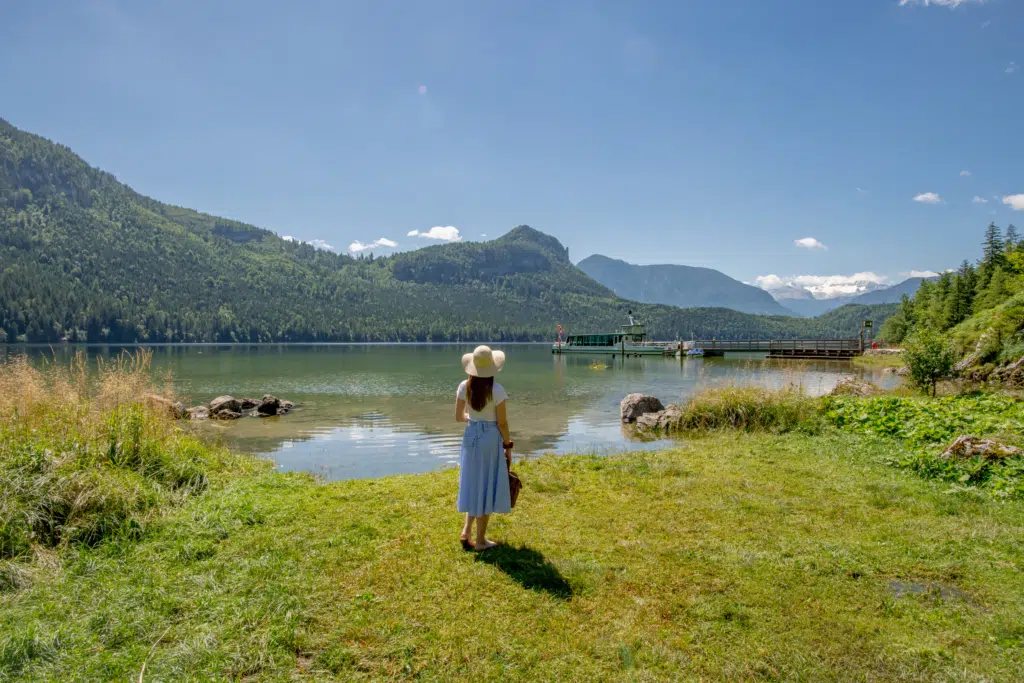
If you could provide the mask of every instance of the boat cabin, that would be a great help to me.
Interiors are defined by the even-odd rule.
[[[568,335],[565,343],[571,346],[598,347],[620,346],[623,342],[628,345],[637,344],[642,344],[646,338],[644,325],[636,324],[631,322],[631,324],[621,326],[618,333]]]

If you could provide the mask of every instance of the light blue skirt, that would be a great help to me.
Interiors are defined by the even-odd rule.
[[[471,420],[465,430],[462,444],[460,465],[459,488],[457,503],[458,511],[477,517],[498,513],[509,513],[511,509],[508,469],[504,456],[502,438],[496,422],[476,421]]]

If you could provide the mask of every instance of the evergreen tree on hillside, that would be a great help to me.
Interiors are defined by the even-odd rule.
[[[1004,248],[1007,253],[1018,249],[1020,243],[1016,228],[1013,224],[1009,224],[1006,230],[1004,240]]]
[[[1000,229],[993,221],[986,229],[983,244],[983,255],[979,267],[979,275],[978,280],[979,294],[986,287],[994,272],[996,267],[1004,265],[1005,259],[1006,244]]]
[[[947,302],[946,309],[947,326],[951,327],[957,325],[971,315],[975,296],[976,280],[976,273],[974,267],[965,259],[957,271],[953,279],[953,290]]]

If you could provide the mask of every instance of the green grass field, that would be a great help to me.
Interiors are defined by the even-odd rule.
[[[477,556],[459,548],[455,472],[325,484],[297,475],[246,474],[214,486],[149,524],[140,541],[115,538],[96,545],[37,552],[27,587],[0,594],[0,678],[28,680],[139,680],[181,679],[308,680],[334,679],[511,680],[1018,680],[1024,677],[1024,507],[975,492],[946,493],[947,486],[883,464],[904,447],[897,442],[833,431],[821,436],[726,433],[691,439],[675,451],[610,457],[545,458],[516,466],[526,483],[518,509],[491,525],[503,547]]]

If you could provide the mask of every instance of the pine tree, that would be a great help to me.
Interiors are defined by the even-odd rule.
[[[977,291],[979,296],[988,284],[997,266],[1003,265],[1005,261],[1005,241],[999,228],[993,221],[986,229],[983,243],[983,256],[978,269],[979,274]]]
[[[1011,296],[1010,282],[1005,272],[1001,266],[996,266],[988,283],[981,291],[978,295],[976,301],[976,306],[978,310],[985,310],[997,306]]]
[[[1016,228],[1013,224],[1009,224],[1006,230],[1004,240],[1004,247],[1006,253],[1016,249],[1020,243]]]
[[[957,324],[971,315],[973,311],[977,276],[975,268],[965,259],[961,264],[956,275],[957,287],[955,297],[955,316],[957,320],[952,324]]]

